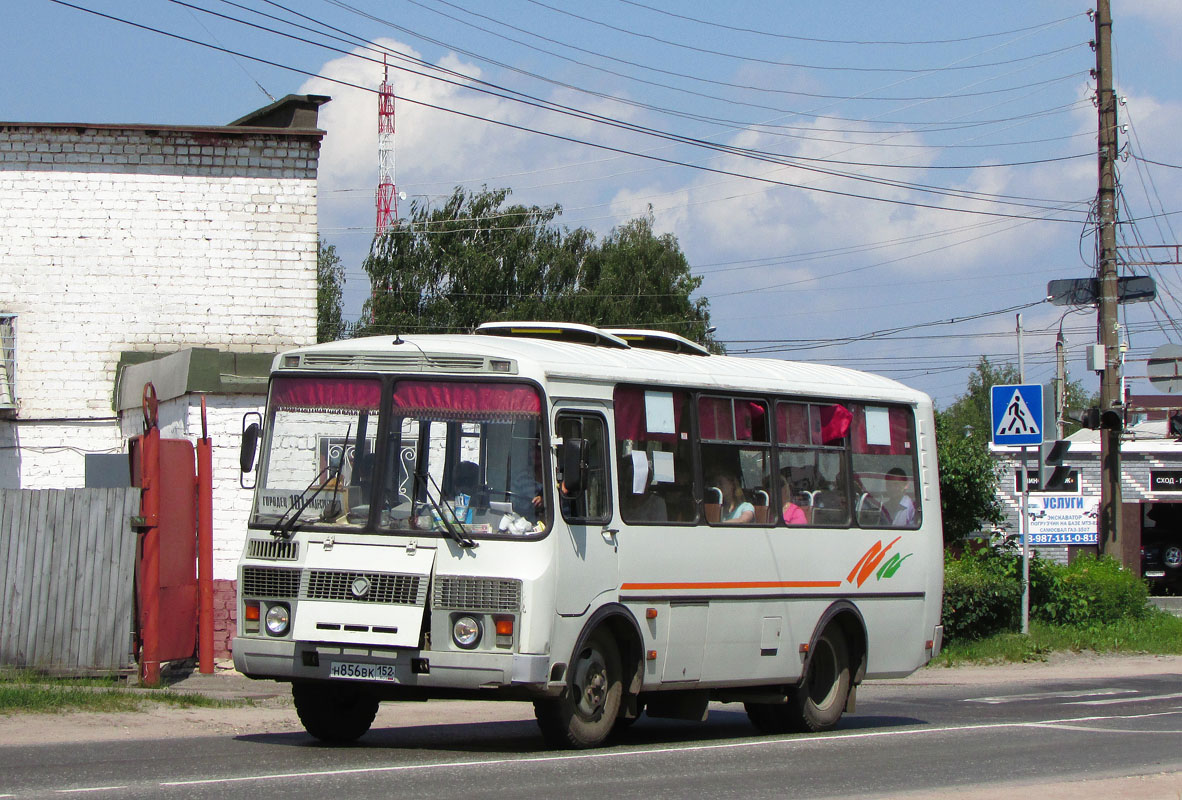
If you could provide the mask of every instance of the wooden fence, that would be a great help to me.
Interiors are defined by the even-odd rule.
[[[140,513],[140,490],[135,488],[110,489],[28,490],[0,490],[0,665],[61,672],[124,671],[134,664],[131,643],[133,624],[135,559],[137,540],[129,518]]]

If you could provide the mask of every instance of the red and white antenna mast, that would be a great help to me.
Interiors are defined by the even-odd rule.
[[[379,176],[376,194],[376,237],[380,237],[398,218],[397,202],[398,198],[395,182],[395,98],[393,87],[388,78],[388,68],[384,59],[384,74],[378,97],[378,136]]]

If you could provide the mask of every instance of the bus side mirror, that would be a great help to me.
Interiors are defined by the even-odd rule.
[[[561,451],[562,483],[564,493],[568,496],[576,495],[583,491],[586,482],[587,464],[586,460],[587,448],[587,440],[579,438],[566,438]]]
[[[243,476],[253,471],[258,441],[261,434],[261,415],[257,412],[249,412],[244,415],[240,451],[240,469]],[[244,488],[254,488],[245,486],[241,476],[240,483]],[[252,416],[259,420],[248,422]]]

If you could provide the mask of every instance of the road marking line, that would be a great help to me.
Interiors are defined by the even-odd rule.
[[[88,787],[83,788],[63,789],[54,790],[57,793],[78,793],[106,791],[129,788],[127,785],[118,785],[116,786]]]
[[[975,698],[966,699],[965,702],[972,702],[992,704],[998,704],[1031,700],[1097,696],[1127,694],[1135,694],[1137,690],[1129,689],[1108,688],[1087,691],[1063,692],[1044,692]]]
[[[162,782],[156,785],[163,787],[172,787],[240,783],[254,781],[286,780],[303,778],[408,772],[469,767],[485,767],[521,764],[554,763],[701,752],[757,747],[773,747],[779,745],[808,745],[816,743],[860,739],[1011,728],[1033,728],[1082,722],[1124,719],[1139,719],[1173,715],[1182,716],[1182,710],[1137,714],[1105,715],[1024,722],[989,723],[958,726],[831,734],[803,738],[761,739],[749,741],[625,751],[618,751],[452,762],[444,762],[268,774]]]
[[[1159,695],[1141,696],[1130,698],[1120,698],[1099,700],[1075,701],[1065,703],[1065,705],[1106,705],[1122,703],[1143,702],[1158,700],[1173,699],[1182,697],[1182,692]]]
[[[1091,727],[1079,725],[1059,724],[1048,724],[1040,727],[1062,730],[1072,730],[1103,734],[1114,733],[1139,734],[1167,735],[1172,734],[1182,734],[1182,729],[1178,730],[1167,730],[1121,729],[1098,727]]]

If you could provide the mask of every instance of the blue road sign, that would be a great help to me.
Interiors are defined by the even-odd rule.
[[[991,387],[992,440],[994,444],[1021,446],[1040,445],[1043,441],[1043,387],[1039,385],[1005,385]]]

